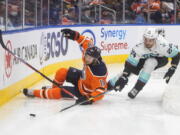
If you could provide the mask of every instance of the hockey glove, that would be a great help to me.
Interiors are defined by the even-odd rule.
[[[110,81],[108,81],[108,85],[107,90],[109,90],[109,91],[114,89],[114,88]]]
[[[79,32],[71,30],[72,29],[62,29],[61,32],[65,34],[65,37],[72,40],[76,40],[79,39],[80,34],[79,33]]]
[[[171,66],[166,73],[164,77],[164,78],[166,81],[167,84],[173,75],[176,69],[176,67],[175,66]]]
[[[81,102],[86,101],[88,98],[85,96],[81,96],[83,97],[78,98],[78,100],[76,100],[76,104],[80,103]],[[93,103],[93,101],[91,100],[86,102],[85,102],[79,105],[88,105]]]
[[[125,76],[121,76],[117,81],[115,84],[115,88],[114,86],[115,91],[122,91],[122,90],[128,82],[128,78]]]

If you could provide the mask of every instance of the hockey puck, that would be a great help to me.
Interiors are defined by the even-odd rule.
[[[29,114],[31,117],[36,117],[36,114],[31,114],[33,113]]]

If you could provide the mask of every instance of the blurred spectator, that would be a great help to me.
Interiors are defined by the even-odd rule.
[[[162,10],[165,10],[167,18],[162,18],[164,19],[163,22],[163,23],[167,23],[171,24],[174,23],[175,18],[174,13],[174,1],[170,0],[162,0],[162,2],[161,6]]]
[[[73,25],[78,23],[78,17],[75,11],[75,8],[70,8],[63,17],[62,22],[63,25]]]
[[[43,25],[48,25],[48,4],[47,0],[46,1],[45,3],[44,1],[42,7],[43,5],[43,7],[42,11],[43,9],[42,13],[43,11],[42,18]]]
[[[176,6],[177,10],[175,11],[177,11],[176,16],[176,20],[177,24],[180,24],[180,0],[178,0],[177,3],[177,8]]]
[[[6,22],[5,17],[5,1],[0,1],[0,29],[5,30],[5,20]],[[14,29],[12,22],[10,20],[8,16],[7,21],[7,27],[13,29]]]
[[[157,9],[154,13],[151,14],[152,23],[161,24],[170,24],[174,23],[174,3],[172,1],[168,0],[161,0],[160,7],[160,8],[157,6],[156,5]]]
[[[84,24],[91,24],[95,23],[95,21],[91,16],[91,8],[89,6],[84,8],[83,7],[82,12],[81,23]]]
[[[145,10],[146,11],[145,9],[147,8],[147,1],[141,0],[136,0],[132,3],[131,8],[135,15],[135,23],[141,24],[146,23],[146,19],[145,18],[146,14]]]
[[[151,23],[154,24],[154,23],[157,24],[162,24],[162,15],[161,11],[157,11],[153,13],[152,13],[150,17],[151,19]],[[165,16],[164,15],[164,17],[165,17]]]
[[[173,19],[172,13],[174,12],[168,12],[167,10],[163,9],[159,10],[161,11],[156,11],[155,13],[151,14],[152,23],[161,24],[169,24],[173,23],[174,17]]]
[[[179,24],[180,24],[180,10],[177,11],[177,16],[176,23]]]
[[[9,0],[8,3],[8,17],[12,23],[14,27],[20,27],[22,23],[21,14],[21,0]]]
[[[146,23],[163,24],[170,24],[175,23],[175,14],[174,0],[125,0],[125,22],[122,22],[123,16],[123,0],[49,0],[50,4],[49,9],[50,9],[48,14],[48,0],[44,0],[41,6],[41,0],[37,0],[38,5],[37,8],[37,24],[39,25],[43,24],[44,25],[57,25],[61,24],[68,25],[78,24],[80,20],[82,24],[93,24],[97,23],[106,24],[113,24],[115,14],[114,14],[113,10],[116,12],[116,23],[133,23],[142,24]],[[22,4],[23,0],[8,0],[8,20],[7,18],[8,28],[13,26],[17,28],[22,26]],[[25,0],[25,25],[35,26],[36,20],[35,0]],[[0,0],[0,26],[4,25],[5,21],[4,16],[5,18],[5,0]],[[180,11],[178,11],[176,17],[177,23],[180,23]],[[180,9],[180,0],[177,0],[178,4],[176,7]],[[103,5],[100,10],[99,5]],[[109,11],[108,8],[113,9]],[[43,9],[40,9],[42,5]],[[49,14],[49,20],[47,19]]]
[[[161,0],[162,4],[162,8],[168,10],[169,13],[170,11],[174,10],[174,0]]]
[[[4,31],[5,25],[5,2],[0,2],[0,29],[3,29]]]
[[[150,0],[149,4],[151,4],[149,6],[150,10],[155,11],[159,11],[160,9],[160,4],[161,4],[160,0]]]
[[[100,24],[112,24],[113,22],[112,23],[113,20],[112,15],[108,12],[110,11],[105,10],[103,11],[102,12],[102,16],[101,17]]]
[[[140,12],[140,13],[136,15],[135,22],[137,24],[145,24],[146,23],[145,14],[142,12]]]
[[[119,22],[119,24],[122,20],[122,15],[123,5],[123,1],[121,0],[104,0],[104,4],[103,5],[109,8],[114,10],[116,13],[116,22]]]
[[[60,3],[59,4],[55,2],[51,1],[50,6],[50,23],[49,21],[50,25],[56,25],[60,24],[60,19],[61,12],[60,8],[61,10]]]
[[[91,5],[96,5],[101,4],[105,4],[103,0],[93,0],[88,4]]]
[[[93,0],[82,0],[82,5],[86,6],[90,4],[89,3]]]
[[[144,10],[141,10],[147,7],[147,2],[146,2],[142,0],[136,0],[132,3],[131,7],[132,11],[136,13],[137,14],[142,12]]]
[[[78,2],[78,0],[64,0],[64,2],[65,2],[69,5],[76,5]]]

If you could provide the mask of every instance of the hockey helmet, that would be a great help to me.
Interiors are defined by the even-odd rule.
[[[92,46],[88,48],[87,49],[85,53],[85,55],[88,55],[96,59],[100,58],[101,54],[101,52],[100,48],[99,48],[95,46]]]
[[[156,39],[158,36],[157,30],[154,28],[147,28],[144,32],[143,37],[149,39]]]

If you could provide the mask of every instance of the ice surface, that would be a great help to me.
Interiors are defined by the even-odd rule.
[[[137,78],[136,76],[132,76],[129,81],[129,83],[121,93],[117,92],[112,92],[107,94],[103,100],[96,103],[92,105],[86,106],[78,106],[63,112],[64,113],[59,113],[60,109],[65,107],[74,103],[74,100],[48,100],[35,98],[33,99],[25,97],[21,94],[17,96],[5,105],[0,108],[0,135],[67,135],[71,135],[75,134],[80,135],[125,135],[180,135],[180,116],[170,114],[165,112],[162,107],[162,96],[166,85],[163,79],[160,79],[162,75],[162,72],[155,72],[152,77],[149,83],[145,86],[144,90],[140,93],[136,99],[132,100],[127,97],[127,93],[131,90]],[[111,77],[122,71],[122,64],[112,64],[108,65],[109,73],[109,77]],[[46,85],[50,83],[44,80],[32,87],[37,88]],[[30,112],[36,114],[36,117],[29,117]]]
[[[166,110],[168,112],[173,113],[179,115],[180,115],[180,63],[176,70],[169,83],[165,90],[163,98],[163,106],[164,110]]]

